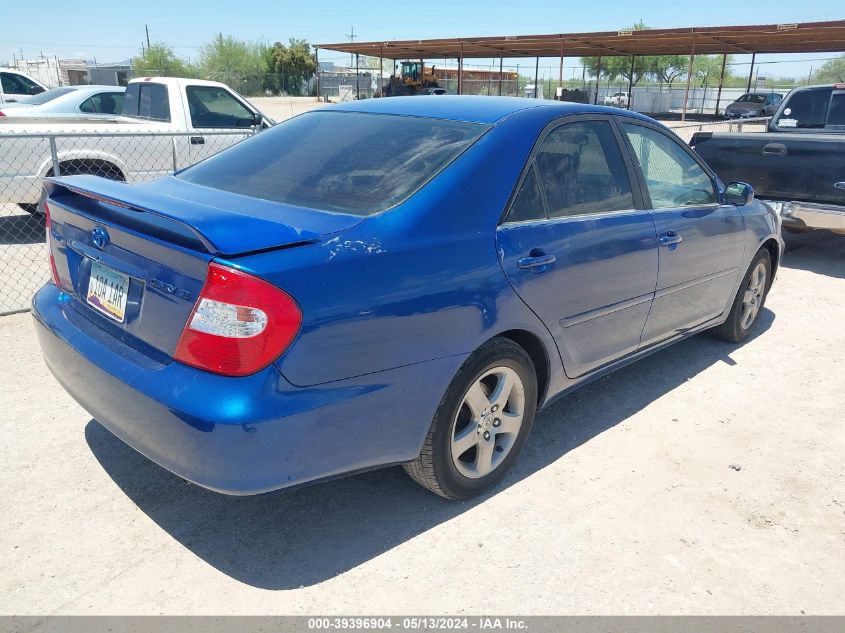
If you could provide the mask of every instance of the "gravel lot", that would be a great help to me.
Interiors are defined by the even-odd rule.
[[[755,337],[739,347],[700,335],[590,385],[541,413],[518,467],[497,491],[473,503],[449,503],[423,491],[396,467],[291,492],[252,498],[229,498],[194,487],[143,458],[109,434],[61,390],[41,361],[29,314],[0,317],[0,471],[0,612],[7,614],[455,613],[796,614],[845,614],[845,396],[842,355],[845,344],[845,237],[816,234],[794,241]]]

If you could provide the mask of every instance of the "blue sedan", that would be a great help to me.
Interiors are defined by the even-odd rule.
[[[128,185],[87,175],[47,179],[47,226],[53,280],[34,297],[34,317],[46,362],[64,388],[104,426],[150,459],[188,480],[225,494],[255,494],[391,464],[402,464],[413,479],[443,497],[462,500],[493,486],[508,472],[524,445],[536,412],[572,389],[705,329],[736,343],[750,336],[783,255],[779,218],[742,183],[723,185],[695,153],[663,126],[644,116],[609,108],[527,99],[445,96],[437,99],[393,98],[349,103],[300,115],[187,169],[152,183]]]

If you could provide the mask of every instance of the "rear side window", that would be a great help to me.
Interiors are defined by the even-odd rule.
[[[587,121],[564,124],[549,133],[539,148],[535,161],[546,199],[550,218],[633,209],[634,204],[630,182],[622,154],[609,122],[605,121]]]
[[[170,112],[167,88],[164,84],[138,82],[127,87],[124,97],[122,115],[164,121],[170,121]]]
[[[789,99],[775,121],[775,125],[780,128],[802,128],[806,129],[823,128],[827,117],[827,112],[832,90],[828,89],[812,89],[795,92]]]
[[[385,210],[401,202],[414,193],[478,139],[490,126],[482,124],[382,114],[331,112],[312,112],[291,119],[180,172],[177,177],[188,182],[245,195],[298,206],[365,216]]]
[[[109,114],[116,114],[121,113],[124,95],[120,93],[107,92],[94,95],[83,102],[80,106],[80,110],[86,113]]]
[[[536,167],[532,165],[522,183],[509,212],[506,221],[511,222],[518,222],[532,220],[545,219],[545,210],[539,183],[536,173]]]
[[[834,127],[834,126],[839,127],[845,126],[845,92],[833,94],[830,103],[827,121],[827,126]]]

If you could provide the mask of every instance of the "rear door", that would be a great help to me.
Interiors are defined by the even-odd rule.
[[[639,121],[620,121],[620,127],[629,145],[655,225],[659,247],[659,271],[654,301],[642,337],[643,346],[671,337],[721,314],[726,307],[735,285],[743,255],[742,234],[744,226],[741,213],[737,207],[720,203],[720,195],[716,182],[697,160],[689,149],[658,126]]]
[[[521,298],[542,319],[557,342],[567,375],[577,377],[637,349],[652,299],[657,275],[657,247],[654,225],[649,213],[643,209],[630,164],[620,147],[618,133],[609,116],[566,117],[566,122],[550,126],[541,137],[528,164],[508,212],[497,232],[497,244],[505,274]]]

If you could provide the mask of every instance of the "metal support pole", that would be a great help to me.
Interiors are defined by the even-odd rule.
[[[318,102],[321,101],[320,65],[319,64],[319,48],[315,46],[315,56],[316,74],[316,78],[317,96]]]
[[[503,55],[500,55],[499,75],[498,88],[498,96],[502,96],[502,84],[503,78],[502,74],[503,66]]]
[[[379,71],[380,69],[379,80],[379,97],[385,96],[383,94],[383,45],[380,45],[379,58],[380,64]]]
[[[563,80],[564,62],[564,41],[562,38],[561,42],[560,51],[559,80],[559,87],[562,91]],[[555,99],[557,96],[555,93]]]
[[[692,47],[688,68],[686,85],[682,113],[681,121],[685,121],[688,103],[689,90],[692,76],[693,64],[695,56],[695,51],[696,39],[694,36]]]
[[[539,57],[540,56],[536,57],[535,70],[535,78],[534,85],[533,98],[536,99],[537,97],[538,80],[539,62]]]
[[[359,54],[357,53],[355,54],[356,76],[356,99],[360,101],[360,84],[359,61]]]
[[[718,116],[718,111],[721,94],[722,90],[725,71],[726,65],[727,53],[724,53],[722,63],[718,89],[717,94],[716,104],[715,108],[714,115]]]
[[[598,58],[598,63],[596,77],[596,82],[594,98],[594,104],[597,104],[599,88],[600,79],[602,64],[602,58],[600,55]]]
[[[53,165],[52,166],[53,176],[58,177],[61,175],[57,150],[56,137],[54,136],[50,136],[49,139],[51,154],[52,161]]]
[[[748,79],[746,92],[750,92],[751,88],[751,83],[754,70],[755,59],[756,57],[756,53],[752,54],[751,66]]]
[[[463,42],[460,45],[460,52],[458,68],[458,82],[457,91],[458,95],[462,95],[463,81],[462,77],[463,73]]]
[[[629,110],[631,109],[632,97],[633,79],[635,63],[635,55],[632,55],[631,58],[630,70],[628,86],[628,101],[626,109]]]

